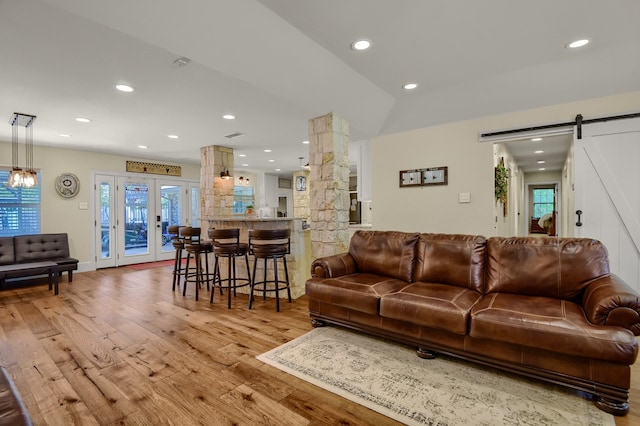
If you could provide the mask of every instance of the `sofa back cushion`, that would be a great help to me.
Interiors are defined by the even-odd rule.
[[[62,258],[69,258],[68,234],[64,233],[59,233],[55,234],[43,234],[14,236],[16,262],[37,261],[48,260]]]
[[[483,293],[484,289],[485,275],[486,240],[484,236],[444,234],[421,234],[419,238],[416,266],[415,281],[453,285],[474,290]]]
[[[572,300],[581,295],[585,287],[592,281],[600,277],[609,275],[609,266],[607,250],[602,243],[596,240],[584,238],[557,238],[537,237],[511,238],[493,237],[488,240],[487,247],[488,260],[487,293],[496,292],[548,297]]]
[[[413,283],[413,273],[416,257],[416,244],[420,234],[389,231],[367,231],[359,230],[354,233],[350,243],[349,252],[354,259],[358,272],[368,273],[390,277]]]
[[[8,264],[15,263],[14,245],[14,241],[13,237],[0,237],[0,264]]]

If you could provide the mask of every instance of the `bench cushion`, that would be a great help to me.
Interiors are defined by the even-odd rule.
[[[68,237],[66,233],[60,233],[56,234],[42,234],[14,236],[16,262],[30,262],[44,260],[64,259],[70,257],[68,241]]]
[[[13,237],[0,237],[0,265],[13,263],[15,262],[14,239]]]
[[[42,262],[37,262],[21,263],[6,265],[0,265],[0,279],[13,278],[36,275],[51,273],[58,270],[57,262],[47,261]]]

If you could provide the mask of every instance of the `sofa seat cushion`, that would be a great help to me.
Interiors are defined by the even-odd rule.
[[[631,331],[622,328],[594,325],[586,319],[583,309],[577,304],[564,300],[551,298],[527,296],[498,293],[493,293],[482,298],[472,309],[469,335],[474,338],[487,339],[536,348],[564,354],[630,365],[634,363],[638,350],[636,338]]]
[[[418,282],[409,285],[397,292],[383,296],[380,303],[380,316],[400,320],[463,335],[467,333],[470,313],[473,306],[482,296],[479,292],[455,286],[433,283]]]
[[[358,311],[375,315],[379,313],[379,301],[381,296],[390,293],[398,291],[408,285],[405,281],[400,280],[373,274],[363,273],[356,273],[335,278],[321,279],[310,279],[306,284],[306,294],[311,298],[330,304],[340,306]]]

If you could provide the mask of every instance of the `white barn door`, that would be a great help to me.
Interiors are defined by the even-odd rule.
[[[632,287],[640,292],[640,119],[636,118],[582,125],[582,139],[577,139],[577,131],[574,131],[575,189],[575,197],[574,236],[579,237],[588,237],[602,241],[608,249],[611,272],[621,277]]]

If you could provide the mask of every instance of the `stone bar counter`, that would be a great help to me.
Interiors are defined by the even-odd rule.
[[[213,217],[202,219],[207,222],[209,228],[225,229],[236,228],[240,229],[240,242],[248,242],[248,229],[291,229],[291,253],[286,256],[292,298],[297,298],[305,295],[305,283],[310,277],[310,267],[312,260],[310,236],[310,231],[303,228],[305,221],[301,219],[291,218],[262,218],[251,216],[227,216],[223,217]],[[236,276],[245,277],[245,261],[241,258],[236,258]],[[258,260],[257,273],[258,278],[263,276],[264,260]],[[221,272],[224,278],[227,274],[227,265],[225,259],[221,259]],[[279,261],[278,266],[279,279],[284,279],[284,271],[283,262]],[[269,279],[273,278],[273,261],[268,262]],[[249,256],[250,271],[253,272],[253,257]],[[248,293],[248,287],[238,288],[238,292]],[[286,291],[280,291],[280,298],[286,298]],[[267,296],[274,297],[273,291]],[[260,291],[253,296],[258,297]]]

